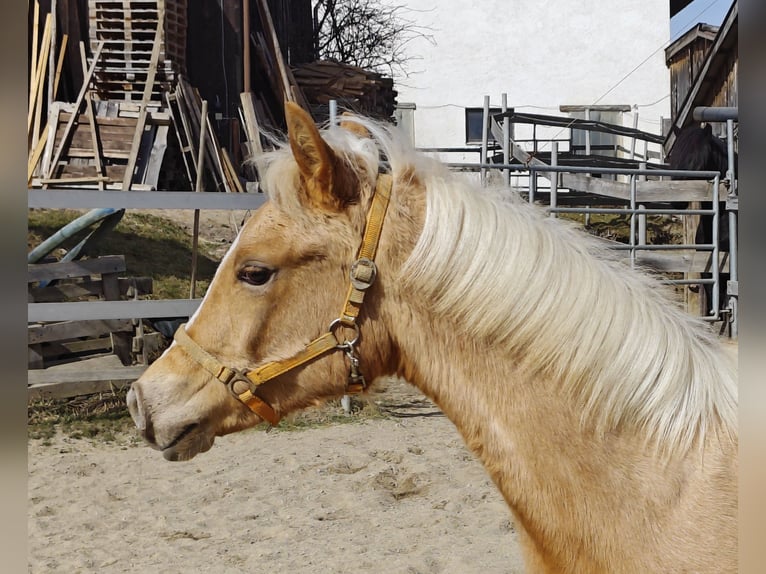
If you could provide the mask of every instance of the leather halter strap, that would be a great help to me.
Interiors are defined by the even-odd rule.
[[[175,332],[174,339],[190,357],[217,379],[225,384],[236,397],[262,419],[275,426],[282,417],[265,401],[256,395],[257,387],[293,369],[309,362],[331,351],[344,350],[351,361],[351,372],[346,390],[348,394],[361,393],[366,387],[363,377],[357,372],[358,360],[353,349],[359,338],[357,321],[367,289],[374,283],[377,271],[374,261],[387,208],[389,203],[393,180],[390,174],[379,174],[373,194],[363,237],[356,259],[351,267],[349,287],[340,316],[330,324],[327,332],[311,341],[301,350],[289,358],[266,363],[253,369],[240,369],[225,365],[195,342],[186,331],[184,323]],[[337,325],[353,328],[356,334],[352,340],[339,340],[335,329]],[[243,392],[237,392],[234,385],[238,382],[246,383],[249,388]]]

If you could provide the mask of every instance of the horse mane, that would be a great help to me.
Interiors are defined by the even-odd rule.
[[[414,173],[426,191],[426,212],[424,226],[415,247],[400,272],[401,285],[433,313],[449,321],[458,331],[540,375],[560,382],[562,391],[578,405],[583,423],[605,433],[628,425],[639,429],[658,449],[685,450],[718,428],[735,436],[737,403],[735,368],[706,324],[682,311],[654,279],[623,264],[594,238],[532,206],[507,189],[487,189],[414,150],[395,127],[354,116],[373,136],[363,140],[336,126],[321,133],[341,159],[364,170],[373,182],[383,156],[394,176]],[[295,197],[296,171],[287,146],[282,147],[261,160],[263,183],[273,199],[288,207]]]

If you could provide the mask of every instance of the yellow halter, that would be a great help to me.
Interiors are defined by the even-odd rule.
[[[359,337],[359,328],[357,321],[367,289],[375,282],[377,270],[374,260],[392,189],[392,175],[380,174],[373,194],[363,237],[356,259],[351,266],[349,287],[340,316],[331,323],[327,332],[310,342],[299,352],[287,359],[269,362],[253,369],[242,369],[226,366],[192,340],[182,323],[173,338],[185,352],[217,379],[224,383],[235,396],[261,418],[273,426],[277,424],[281,417],[268,403],[256,395],[257,387],[295,368],[334,350],[344,350],[351,364],[346,392],[350,394],[362,392],[367,385],[358,368],[359,361],[354,349]],[[336,335],[336,329],[341,326],[355,329],[354,339],[340,341]],[[233,386],[238,382],[245,382],[249,388],[240,394]]]

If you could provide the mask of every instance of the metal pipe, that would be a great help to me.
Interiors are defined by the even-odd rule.
[[[728,215],[730,227],[729,232],[730,275],[732,281],[738,281],[738,264],[737,257],[738,253],[737,236],[737,226],[738,212],[730,211]],[[738,197],[737,178],[734,167],[735,162],[733,128],[733,120],[729,119],[727,122],[727,141],[728,165],[727,178],[730,184],[729,193],[731,197]]]
[[[503,161],[505,164],[509,164],[511,159],[510,152],[510,118],[504,115],[503,120],[502,128],[503,134],[503,140],[502,144],[503,152]],[[504,114],[508,111],[507,104],[507,93],[501,93],[501,109]],[[510,187],[510,171],[507,169],[503,169],[503,182],[506,187]]]
[[[488,95],[485,95],[483,103],[482,136],[481,151],[480,162],[483,164],[487,164],[488,137],[489,125],[489,111],[490,99]],[[481,182],[482,186],[486,185],[486,179],[487,173],[486,169],[481,169]]]
[[[549,204],[553,211],[550,211],[549,216],[554,218],[558,217],[555,208],[557,207],[558,175],[556,172],[552,172],[549,176],[550,180],[550,200]],[[550,165],[553,167],[557,167],[558,143],[557,141],[551,142],[551,160]]]
[[[712,241],[713,247],[711,269],[714,281],[712,291],[712,315],[718,316],[720,308],[720,260],[719,253],[720,249],[719,244],[720,203],[716,193],[719,183],[719,176],[717,175],[714,181],[714,186],[712,196],[713,215],[712,230]]]
[[[698,106],[693,109],[692,117],[695,121],[712,122],[723,122],[729,120],[733,120],[738,121],[738,107],[712,107]]]
[[[637,192],[636,179],[636,175],[632,174],[629,179],[630,187],[630,207],[633,212],[630,217],[630,230],[629,243],[631,247],[630,256],[631,267],[635,266],[636,251],[635,250],[636,219],[636,196]]]
[[[90,226],[103,220],[119,210],[115,208],[99,208],[94,209],[70,222],[64,226],[28,253],[27,259],[28,263],[36,263],[52,251],[67,239]]]
[[[639,212],[645,210],[645,206],[641,203],[638,207],[639,210],[638,215],[638,245],[646,245],[647,226],[646,225],[646,214]],[[646,162],[641,162],[639,165],[640,169],[646,169],[647,167]],[[642,181],[646,181],[646,175],[641,175],[637,177]]]
[[[329,122],[331,126],[337,125],[337,100],[331,99],[329,102]]]
[[[621,168],[572,166],[564,165],[560,166],[538,165],[480,163],[454,162],[445,162],[446,167],[477,171],[481,169],[508,169],[512,171],[529,171],[569,173],[589,173],[662,176],[680,176],[695,179],[703,179],[712,180],[719,172],[712,170],[703,170],[695,171],[689,170],[653,169]]]

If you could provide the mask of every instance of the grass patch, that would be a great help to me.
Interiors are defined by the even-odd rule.
[[[560,218],[573,221],[581,225],[591,234],[623,243],[628,243],[630,235],[630,216],[626,214],[591,214],[589,224],[585,227],[585,214],[564,213],[559,215]],[[683,235],[683,225],[678,219],[668,215],[649,215],[646,220],[647,240],[648,244],[682,243]]]
[[[172,299],[188,297],[191,271],[191,239],[184,227],[164,218],[145,213],[126,212],[115,228],[83,250],[83,254],[92,257],[107,255],[125,255],[127,276],[146,276],[153,278],[153,293],[148,299]],[[35,246],[81,215],[80,211],[68,210],[29,209],[28,214],[28,248]],[[200,238],[197,262],[197,292],[199,297],[204,294],[217,268],[217,260],[212,254],[212,245]],[[52,254],[57,259],[82,240],[93,228],[89,228],[64,241]]]
[[[122,442],[128,436],[128,441],[138,443],[138,437],[126,406],[125,399],[127,388],[109,392],[66,399],[42,399],[29,402],[27,409],[28,419],[28,438],[41,440],[47,443],[59,432],[71,438],[80,439],[93,439],[103,443]]]

